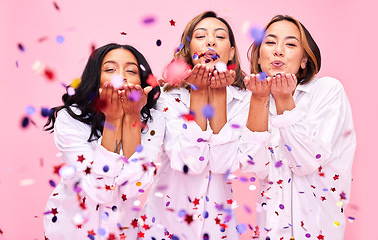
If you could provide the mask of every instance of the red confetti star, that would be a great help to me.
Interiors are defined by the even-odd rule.
[[[78,155],[78,157],[77,161],[82,163],[85,159],[83,155]]]
[[[131,223],[131,227],[132,226],[135,228],[139,227],[138,226],[138,219],[133,219]]]
[[[89,168],[88,166],[85,170],[86,175],[87,174],[90,174],[91,170],[90,166]]]
[[[227,199],[227,204],[232,204],[233,202],[232,198],[231,200],[230,198],[228,201]]]
[[[229,226],[228,225],[224,224],[219,224],[221,228],[225,229]]]
[[[138,234],[138,237],[143,238],[144,238],[145,232],[144,234],[141,230]]]
[[[175,98],[175,101],[180,103],[181,101],[179,98]]]
[[[320,234],[320,235],[316,237],[320,240],[324,240],[324,236]]]
[[[282,184],[283,182],[283,180],[281,178],[278,182],[277,180],[277,184]]]
[[[141,215],[143,216],[139,216],[141,217],[143,221],[146,221],[147,217],[146,215]]]
[[[78,225],[76,225],[78,229],[81,229],[82,227],[82,225],[80,224]]]
[[[53,167],[54,169],[53,173],[59,175],[59,172],[60,168],[65,164],[60,164],[62,165],[55,166]]]
[[[215,220],[216,224],[218,224],[219,226],[220,222],[220,220],[217,216],[214,220]]]
[[[90,235],[95,236],[96,234],[93,229],[90,231],[88,231],[88,238],[89,236]]]
[[[58,213],[57,208],[52,208],[51,212],[54,216]]]
[[[54,72],[51,70],[46,68],[44,72],[45,77],[49,80],[53,80],[55,77]]]
[[[326,200],[326,197],[325,196],[321,196],[321,200],[324,201]]]
[[[141,227],[144,228],[146,230],[150,229],[149,225],[145,224]]]
[[[193,215],[186,215],[185,220],[189,225],[193,220]]]
[[[195,200],[193,202],[194,206],[200,205],[199,204],[200,199],[195,198]]]
[[[183,114],[182,117],[187,121],[194,121],[195,119],[195,118],[194,114],[190,113],[188,114]]]
[[[122,240],[126,239],[126,235],[123,233],[118,236],[120,236],[120,240]]]
[[[336,175],[332,178],[335,180],[338,180],[339,179],[339,175],[335,174]]]
[[[163,113],[164,112],[168,111],[168,107],[167,107],[163,109]]]
[[[124,194],[122,194],[122,200],[125,201],[127,200],[127,196]]]
[[[151,74],[149,74],[147,81],[146,79],[147,85],[148,83],[151,87],[155,87],[159,85],[159,84],[155,77]]]
[[[119,34],[123,35],[127,35],[127,33],[126,32],[122,32]]]
[[[175,26],[175,22],[172,18],[169,22],[170,22],[171,26]]]
[[[330,189],[332,192],[335,192],[336,190],[334,187]]]
[[[108,237],[108,240],[116,240],[115,234],[111,233],[110,233]]]

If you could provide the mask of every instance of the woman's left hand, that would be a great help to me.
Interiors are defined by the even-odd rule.
[[[291,97],[297,85],[297,79],[295,75],[296,74],[278,74],[271,79],[272,83],[271,84],[271,94],[272,92],[274,98],[277,99],[286,98],[290,96]]]
[[[235,80],[235,78],[236,74],[234,70],[227,70],[223,72],[220,72],[216,70],[214,70],[212,74],[212,76],[210,80],[210,88],[222,88],[231,85]]]
[[[119,92],[119,96],[121,100],[122,107],[125,114],[126,115],[133,115],[140,114],[141,110],[146,103],[147,103],[147,99],[148,93],[152,90],[152,86],[148,86],[143,89],[140,85],[136,85],[128,83],[127,82]]]

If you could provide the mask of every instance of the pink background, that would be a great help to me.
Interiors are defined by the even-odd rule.
[[[192,17],[205,10],[213,10],[230,22],[235,34],[244,70],[249,72],[246,52],[252,40],[248,32],[251,27],[265,25],[273,15],[281,13],[295,16],[309,29],[321,49],[323,63],[319,76],[331,76],[337,78],[343,83],[352,106],[358,143],[353,170],[353,182],[350,203],[346,210],[346,216],[355,218],[354,222],[348,222],[345,239],[378,239],[376,228],[377,209],[376,204],[378,195],[375,181],[378,163],[373,151],[377,145],[372,136],[377,136],[378,108],[376,98],[378,84],[374,66],[377,62],[377,22],[373,23],[376,12],[374,1],[339,1],[320,0],[312,2],[300,0],[282,1],[213,1],[195,0],[191,1],[145,0],[59,0],[55,2],[60,10],[55,9],[53,0],[2,0],[0,4],[0,69],[1,149],[0,172],[0,239],[43,239],[42,218],[46,201],[53,189],[49,184],[49,180],[59,181],[59,176],[53,173],[53,166],[60,165],[52,135],[40,130],[45,121],[40,113],[41,107],[51,107],[60,104],[64,89],[61,83],[69,84],[73,79],[80,76],[93,44],[98,47],[109,42],[132,44],[145,55],[157,77],[161,76],[162,69],[171,59],[173,51],[179,44],[179,39],[186,24]],[[252,184],[234,180],[235,199],[238,203],[237,214],[241,223],[254,225],[256,200],[258,192],[247,189]],[[56,78],[50,80],[33,70],[32,66],[38,60],[53,71]],[[25,128],[21,128],[21,119],[26,116],[26,106],[33,106],[37,112],[29,117],[36,123]],[[142,22],[147,17],[152,17],[156,20],[148,26]],[[241,236],[246,240],[252,234],[249,230]],[[56,41],[57,35],[64,38],[63,44]],[[249,215],[245,209],[245,205],[253,210]],[[163,43],[160,47],[155,44],[158,39]],[[25,47],[23,52],[18,47],[19,43]],[[177,23],[170,27],[171,18]],[[252,174],[241,174],[249,178]]]

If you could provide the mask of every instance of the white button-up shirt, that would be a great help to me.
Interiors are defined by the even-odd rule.
[[[166,119],[165,133],[161,165],[141,215],[144,220],[144,230],[142,225],[140,230],[146,233],[144,239],[167,239],[173,235],[181,239],[202,240],[204,235],[208,235],[210,239],[239,239],[239,234],[236,229],[237,222],[234,215],[231,182],[229,173],[239,168],[239,163],[237,155],[240,136],[248,115],[250,92],[236,89],[235,87],[227,87],[227,122],[218,134],[214,134],[207,123],[207,131],[202,131],[195,121],[188,121],[186,117],[189,112],[190,104],[190,92],[185,89],[175,89],[167,93],[162,93],[158,101],[158,110],[162,112]]]
[[[90,126],[72,118],[65,110],[58,111],[54,129],[54,139],[61,156],[62,165],[56,167],[55,171],[63,177],[49,198],[45,211],[44,222],[45,236],[51,240],[94,239],[126,239],[137,239],[138,227],[137,221],[139,210],[134,204],[138,195],[151,185],[156,167],[151,163],[156,161],[160,152],[164,131],[164,118],[158,111],[151,109],[153,120],[147,123],[147,127],[142,133],[142,145],[128,160],[119,154],[108,151],[101,144],[101,138],[91,142],[87,141],[91,131]],[[76,114],[80,112],[77,108],[72,108]]]
[[[296,106],[292,111],[286,111],[281,115],[277,115],[275,103],[272,96],[270,103],[270,117],[269,132],[259,133],[245,131],[242,136],[240,149],[242,166],[244,171],[255,171],[260,180],[261,190],[258,212],[257,226],[254,230],[256,235],[260,235],[260,239],[265,240],[268,235],[272,240],[289,240],[292,236],[296,239],[311,239],[318,240],[325,239],[340,240],[344,239],[345,219],[343,212],[349,200],[351,184],[351,172],[356,144],[356,140],[350,105],[345,92],[340,82],[333,78],[326,77],[314,80],[304,85],[298,85],[293,96]],[[250,160],[251,156],[254,163],[261,162],[265,163],[265,167],[256,168]]]

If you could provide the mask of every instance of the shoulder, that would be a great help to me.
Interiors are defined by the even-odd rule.
[[[90,132],[90,126],[81,122],[77,120],[71,116],[67,109],[63,109],[58,112],[54,129],[54,131],[59,132],[64,130],[65,131],[70,129],[71,130],[79,130],[79,129],[85,132],[85,133]],[[81,113],[80,109],[74,106],[71,106],[70,109],[73,113],[77,115]]]
[[[331,77],[322,77],[320,78],[315,78],[309,83],[307,84],[313,85],[313,87],[318,88],[325,89],[323,90],[330,89],[343,89],[343,87],[341,83],[338,79]]]

